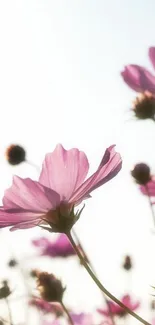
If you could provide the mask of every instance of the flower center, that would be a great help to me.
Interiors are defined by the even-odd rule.
[[[135,114],[137,118],[142,119],[147,119],[149,118],[154,120],[155,118],[155,97],[150,93],[146,91],[138,97],[136,99],[134,102],[134,106],[133,109]]]

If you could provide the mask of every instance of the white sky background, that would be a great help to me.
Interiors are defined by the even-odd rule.
[[[10,185],[13,174],[37,179],[37,172],[31,167],[24,164],[18,167],[12,168],[5,163],[4,150],[11,143],[19,143],[27,149],[29,159],[40,166],[46,152],[52,151],[57,143],[62,143],[66,148],[77,147],[87,153],[92,171],[96,168],[107,146],[115,143],[123,158],[123,169],[119,176],[93,193],[92,199],[88,200],[80,220],[76,226],[76,230],[95,265],[101,280],[105,286],[118,296],[122,295],[128,289],[127,280],[120,268],[123,255],[130,253],[133,257],[135,266],[130,289],[136,297],[143,300],[141,314],[149,320],[148,307],[151,290],[150,285],[155,285],[155,269],[154,254],[155,236],[150,232],[153,225],[147,199],[141,196],[129,173],[134,163],[141,161],[149,163],[155,173],[154,143],[155,139],[155,124],[150,121],[140,122],[134,121],[128,111],[136,94],[125,86],[120,76],[120,72],[125,64],[136,63],[152,68],[146,53],[148,47],[155,44],[155,2],[151,0],[147,1],[136,0],[104,0],[100,1],[66,0],[18,0],[0,0],[0,100],[1,116],[0,139],[0,192],[1,198],[5,189]],[[33,266],[41,266],[50,271],[55,271],[69,287],[66,302],[71,306],[88,310],[101,303],[100,293],[74,260],[64,264],[45,260],[44,264],[39,261],[33,261]],[[1,245],[0,256],[2,265],[0,271],[0,277],[11,276],[3,265],[3,261],[7,260],[9,244],[17,256],[32,255],[33,253],[29,244],[31,238],[40,234],[40,229],[17,231],[11,234],[7,229],[2,233],[0,241]],[[15,321],[24,318],[23,312],[14,314]],[[47,235],[42,230],[41,235]]]

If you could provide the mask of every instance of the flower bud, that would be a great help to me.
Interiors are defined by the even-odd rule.
[[[132,262],[130,256],[127,255],[124,260],[123,265],[122,265],[125,270],[128,271],[132,268]]]
[[[26,153],[24,148],[18,145],[15,145],[13,144],[9,146],[6,151],[6,158],[9,163],[9,164],[13,165],[17,165],[25,161],[26,159]]]
[[[37,286],[41,296],[44,300],[51,302],[61,302],[62,300],[63,294],[65,290],[65,288],[63,288],[61,281],[56,278],[53,274],[50,274],[46,272],[39,272],[37,276]]]
[[[0,287],[0,299],[4,299],[8,297],[11,293],[11,291],[8,285],[7,279],[6,281],[5,279],[2,283],[4,284]]]
[[[17,266],[18,263],[17,262],[15,259],[10,259],[8,263],[8,267],[12,268],[16,266]]]
[[[146,185],[150,180],[151,179],[150,170],[149,166],[144,163],[138,163],[140,164],[136,164],[134,168],[131,172],[131,174],[138,184],[142,185]]]

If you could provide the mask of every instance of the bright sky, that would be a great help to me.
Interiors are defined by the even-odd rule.
[[[27,149],[28,159],[40,165],[46,152],[52,151],[57,143],[62,143],[66,148],[77,147],[87,153],[91,167],[91,171],[95,170],[107,146],[116,143],[117,149],[121,152],[124,163],[122,172],[112,181],[92,194],[92,199],[87,202],[81,218],[76,226],[76,230],[95,265],[101,280],[106,287],[118,296],[129,290],[134,293],[135,298],[142,298],[144,302],[141,314],[149,320],[148,307],[151,292],[150,285],[155,285],[155,276],[154,247],[155,237],[151,232],[153,225],[147,199],[141,196],[129,173],[134,163],[141,161],[149,163],[155,173],[155,157],[153,153],[155,134],[155,125],[152,121],[138,122],[133,120],[129,111],[132,101],[137,95],[125,86],[120,76],[120,72],[125,64],[132,63],[138,63],[152,69],[147,54],[148,47],[155,44],[155,2],[151,0],[146,1],[136,0],[77,0],[4,0],[0,0],[0,105],[1,109],[0,148],[0,195],[3,196],[4,189],[10,185],[13,173],[24,177],[28,176],[37,179],[37,172],[31,167],[24,164],[18,167],[12,168],[5,163],[4,156],[4,150],[11,143],[19,143]],[[44,262],[43,267],[50,271],[55,271],[68,285],[68,294],[65,301],[72,307],[91,309],[101,303],[100,294],[83,270],[78,268],[78,264],[72,260],[59,268],[60,262]],[[7,260],[9,244],[16,256],[33,255],[29,243],[31,238],[40,234],[40,229],[11,232],[5,230],[1,236],[1,261]],[[127,284],[127,279],[121,271],[120,266],[123,256],[128,253],[133,256],[135,266],[132,278],[132,287]],[[6,276],[6,269],[2,266],[0,272],[2,277]],[[33,261],[33,265],[40,266],[40,261]],[[13,316],[19,322],[19,313]]]

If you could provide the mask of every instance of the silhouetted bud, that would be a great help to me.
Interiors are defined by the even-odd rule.
[[[26,159],[26,154],[25,150],[21,146],[12,144],[12,145],[9,146],[6,151],[6,158],[8,162],[12,165],[17,165],[25,161]]]
[[[4,284],[0,287],[0,299],[3,299],[8,297],[11,293],[10,289],[8,285],[8,283],[5,279],[2,283]]]
[[[145,94],[141,94],[139,97],[138,96],[134,102],[134,105],[133,110],[135,114],[135,116],[139,119],[150,119],[155,120],[155,98],[151,93],[147,92],[143,93]]]
[[[17,266],[18,263],[17,262],[15,259],[10,259],[10,261],[8,263],[8,267],[13,268],[13,267]]]
[[[123,267],[124,269],[128,271],[132,268],[132,264],[130,256],[127,255],[124,260]]]
[[[144,163],[138,163],[140,164],[136,164],[134,168],[131,172],[131,174],[138,184],[142,185],[146,185],[150,180],[151,179],[150,170],[149,166]]]
[[[44,300],[51,302],[61,302],[62,300],[63,294],[65,290],[65,288],[63,288],[61,281],[56,278],[53,274],[49,274],[46,272],[40,272],[37,276],[37,286],[41,296]]]

